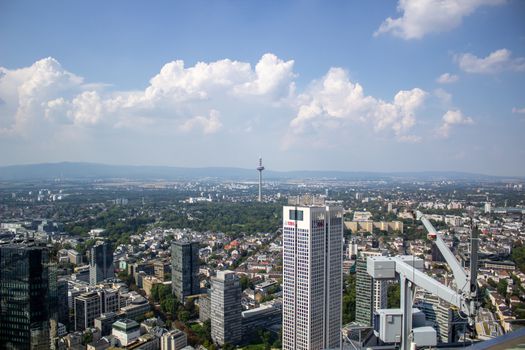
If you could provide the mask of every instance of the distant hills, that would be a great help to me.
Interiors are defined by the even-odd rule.
[[[58,178],[74,180],[86,180],[120,178],[135,180],[182,180],[211,178],[220,179],[243,180],[257,180],[257,170],[229,167],[213,167],[193,168],[162,166],[144,166],[112,165],[93,163],[66,162],[50,163],[6,166],[0,167],[0,180],[6,181],[19,180],[50,180]],[[322,179],[345,180],[391,180],[395,179],[414,180],[453,180],[492,181],[518,179],[522,180],[525,178],[511,177],[501,177],[461,172],[388,172],[382,173],[376,172],[324,171],[277,171],[265,170],[263,176],[267,179]]]

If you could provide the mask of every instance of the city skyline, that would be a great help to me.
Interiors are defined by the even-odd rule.
[[[77,4],[61,1],[50,4],[23,2],[3,2],[0,7],[0,147],[10,150],[1,154],[0,165],[71,161],[140,165],[253,167],[257,155],[264,156],[267,168],[283,170],[408,171],[462,171],[495,175],[525,176],[525,165],[515,160],[525,158],[525,101],[521,93],[525,85],[525,30],[520,22],[525,12],[525,4],[518,1],[482,0],[466,2],[430,0],[419,6],[413,1],[388,2],[284,3],[275,4],[227,2],[159,2],[153,5],[125,2]]]

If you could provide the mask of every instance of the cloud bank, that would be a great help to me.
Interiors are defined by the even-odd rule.
[[[28,67],[16,69],[0,68],[0,137],[14,139],[29,138],[44,134],[48,137],[58,135],[69,140],[81,140],[90,135],[95,139],[123,132],[133,133],[137,138],[146,135],[154,138],[167,137],[182,138],[186,137],[211,138],[217,135],[235,138],[258,134],[261,141],[270,139],[285,148],[304,146],[304,136],[312,140],[306,147],[331,147],[350,133],[360,130],[397,142],[420,142],[423,138],[416,125],[431,125],[431,120],[420,124],[426,101],[431,94],[418,87],[395,92],[387,99],[369,95],[360,83],[352,80],[344,69],[332,66],[323,77],[312,81],[299,92],[295,86],[294,60],[284,60],[268,52],[253,66],[247,62],[226,59],[209,62],[200,62],[188,67],[182,59],[166,63],[149,81],[144,89],[132,90],[119,90],[116,86],[95,82],[86,83],[84,78],[68,71],[56,60],[50,57],[38,61]],[[470,118],[462,117],[454,119],[450,113],[458,113],[462,116],[460,111],[449,111],[443,119],[439,134],[448,136],[452,125],[469,123]],[[455,80],[455,76],[445,74],[443,80],[449,82]]]
[[[483,74],[492,74],[506,71],[525,72],[525,57],[512,57],[511,51],[504,49],[500,49],[491,53],[487,56],[483,58],[480,58],[470,53],[464,53],[455,56],[455,59],[462,70],[468,73]]]
[[[436,33],[449,31],[459,26],[462,22],[464,17],[469,16],[480,7],[489,5],[492,6],[504,3],[504,0],[399,0],[397,7],[397,11],[402,13],[401,17],[395,18],[388,17],[380,26],[374,34],[376,36],[387,33],[406,40],[419,39],[430,33]]]

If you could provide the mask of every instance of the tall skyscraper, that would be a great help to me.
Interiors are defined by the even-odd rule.
[[[200,293],[199,276],[199,242],[173,242],[171,247],[172,259],[172,289],[179,301],[183,302],[186,297]]]
[[[283,207],[283,337],[282,341],[283,349],[339,349],[341,345],[341,336],[340,332],[342,319],[342,251],[343,243],[342,208],[315,205],[315,200],[307,204],[304,200],[296,205]]]
[[[56,294],[56,279],[53,283],[54,274],[50,274],[50,267],[47,248],[34,243],[18,244],[12,244],[0,245],[0,349],[49,349],[53,347],[50,341],[50,329],[51,321],[56,322],[57,312],[56,308],[57,302],[53,298]],[[55,291],[50,291],[50,283],[53,287]]]
[[[114,278],[113,251],[110,244],[111,243],[99,241],[91,248],[90,253],[90,262],[89,266],[90,284],[95,285],[101,282],[106,279],[110,278]]]
[[[234,345],[240,342],[242,338],[242,321],[241,290],[240,281],[233,271],[218,271],[217,276],[212,278],[211,293],[211,335],[213,340],[221,346],[227,343]]]
[[[356,261],[356,322],[364,326],[372,326],[373,316],[374,311],[378,309],[383,309],[387,307],[387,281],[374,280],[367,272],[367,257],[382,255],[382,253],[378,251],[369,251],[367,252],[360,252],[360,256]]]

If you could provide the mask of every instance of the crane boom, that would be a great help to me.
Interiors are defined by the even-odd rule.
[[[464,269],[457,260],[454,255],[450,250],[443,240],[440,234],[436,230],[430,222],[420,211],[416,211],[417,218],[422,222],[426,229],[434,238],[434,242],[440,251],[447,263],[450,267],[453,273],[457,288],[461,291],[465,293],[471,293],[471,288],[469,283],[469,279]]]

